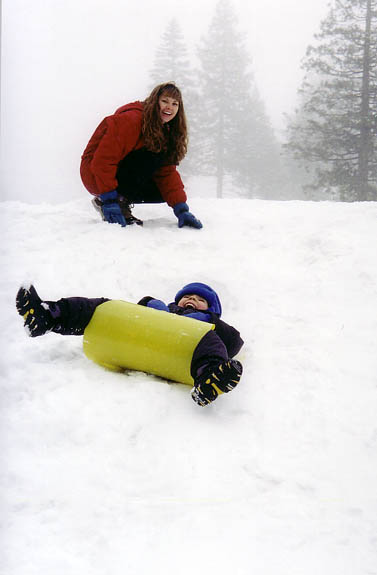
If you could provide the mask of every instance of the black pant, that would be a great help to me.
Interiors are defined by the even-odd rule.
[[[130,153],[118,164],[117,175],[118,185],[117,190],[119,194],[124,196],[130,203],[138,204],[139,203],[163,203],[164,201],[157,186],[153,180],[153,175],[161,166],[163,162],[163,155],[150,152],[144,149],[140,149]]]

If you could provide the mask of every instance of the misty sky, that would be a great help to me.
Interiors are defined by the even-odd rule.
[[[34,179],[35,173],[43,173],[45,178],[57,179],[62,185],[67,170],[76,170],[80,155],[94,129],[101,119],[126,102],[147,97],[149,82],[148,73],[152,65],[155,51],[168,22],[174,17],[178,19],[190,53],[194,52],[201,35],[205,34],[214,12],[215,0],[135,0],[2,0],[2,89],[1,108],[3,184],[14,183],[14,166],[22,162],[24,174],[19,174],[19,178],[25,177],[33,191],[37,188]],[[326,15],[328,0],[258,0],[232,0],[239,17],[240,30],[246,34],[257,85],[273,125],[278,132],[284,127],[283,114],[293,110],[301,77],[300,62],[319,27],[320,20]]]

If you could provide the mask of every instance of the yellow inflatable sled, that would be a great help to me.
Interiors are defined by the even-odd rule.
[[[91,320],[85,330],[83,341],[84,352],[89,359],[111,370],[120,371],[127,369],[147,372],[174,381],[186,384],[193,385],[193,380],[190,374],[190,366],[194,350],[204,335],[216,326],[212,324],[119,300],[111,300],[97,307]]]

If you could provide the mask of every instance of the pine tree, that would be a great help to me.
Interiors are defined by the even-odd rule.
[[[217,195],[222,198],[224,177],[229,173],[238,182],[247,188],[250,196],[257,194],[259,190],[272,183],[276,170],[278,159],[277,145],[255,85],[244,40],[237,27],[237,19],[230,3],[226,0],[220,0],[216,6],[215,13],[207,34],[201,41],[198,52],[201,67],[200,76],[201,93],[200,102],[200,142],[201,172],[215,174],[217,181]]]
[[[191,65],[187,48],[181,28],[177,20],[174,17],[168,24],[166,29],[162,35],[160,43],[156,50],[153,67],[150,72],[150,76],[152,80],[151,87],[161,83],[172,81],[178,86],[182,93],[189,131],[189,145],[187,157],[184,161],[184,171],[191,174],[194,170],[194,156],[191,143],[195,141],[198,128],[195,111],[197,106],[198,96],[194,75]]]
[[[298,160],[306,164],[307,171],[313,175],[313,188],[324,188],[329,191],[338,190],[340,199],[347,200],[360,200],[377,199],[377,0],[334,0],[328,15],[321,24],[320,33],[315,37],[317,45],[308,47],[303,66],[306,73],[300,92],[301,104],[290,124],[287,147]]]
[[[150,72],[150,75],[154,85],[169,81],[173,81],[182,89],[189,88],[192,83],[192,76],[188,54],[188,52],[180,26],[177,20],[174,18],[169,22],[165,31],[162,35],[160,43],[156,50],[153,67]]]

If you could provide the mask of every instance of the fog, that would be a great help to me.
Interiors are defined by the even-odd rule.
[[[163,0],[153,5],[147,0],[132,2],[117,0],[4,0],[2,8],[1,121],[1,198],[36,202],[45,200],[54,202],[80,196],[83,190],[78,172],[81,154],[90,136],[101,119],[123,104],[136,99],[143,99],[148,93],[149,75],[156,49],[168,22],[175,16],[180,25],[190,54],[194,54],[201,35],[205,34],[214,13],[215,0]],[[284,114],[293,111],[301,78],[300,62],[327,10],[327,0],[286,0],[283,5],[267,0],[262,3],[234,0],[233,5],[238,14],[240,31],[245,35],[252,62],[256,83],[278,137],[284,127]]]

